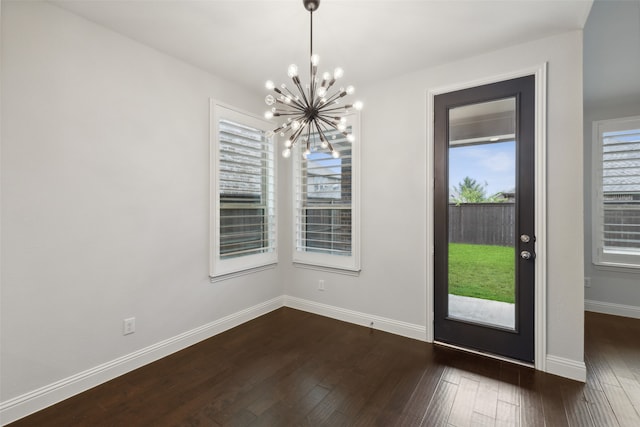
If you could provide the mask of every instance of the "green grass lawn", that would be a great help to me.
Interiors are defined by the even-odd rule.
[[[514,303],[515,301],[514,290],[515,272],[513,247],[450,243],[449,248],[449,293],[457,295]]]

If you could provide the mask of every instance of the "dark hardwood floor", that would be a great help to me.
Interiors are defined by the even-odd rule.
[[[640,320],[586,313],[586,358],[588,377],[586,385],[523,367],[424,343],[287,308],[282,308],[16,422],[12,426],[336,426],[538,426],[640,426]]]

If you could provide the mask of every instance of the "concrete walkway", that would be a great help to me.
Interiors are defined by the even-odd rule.
[[[452,317],[481,323],[490,324],[513,329],[515,326],[515,304],[482,299],[449,294],[449,316]]]

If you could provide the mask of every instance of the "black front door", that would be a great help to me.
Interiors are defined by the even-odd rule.
[[[435,164],[434,217],[434,336],[436,341],[528,362],[534,362],[534,308],[535,232],[534,228],[535,104],[535,77],[533,75],[434,96],[434,154]]]

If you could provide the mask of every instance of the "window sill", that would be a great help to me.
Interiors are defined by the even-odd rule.
[[[596,270],[617,272],[621,273],[636,274],[640,274],[640,265],[636,264],[629,264],[610,262],[593,262],[592,265]]]
[[[256,267],[247,269],[235,272],[214,276],[209,276],[211,283],[215,283],[242,276],[251,274],[266,270],[275,268],[278,263],[274,263]]]
[[[360,275],[361,269],[352,269],[337,267],[324,266],[320,265],[294,261],[293,265],[298,268],[320,271],[339,274],[351,276],[355,276],[356,277]]]

